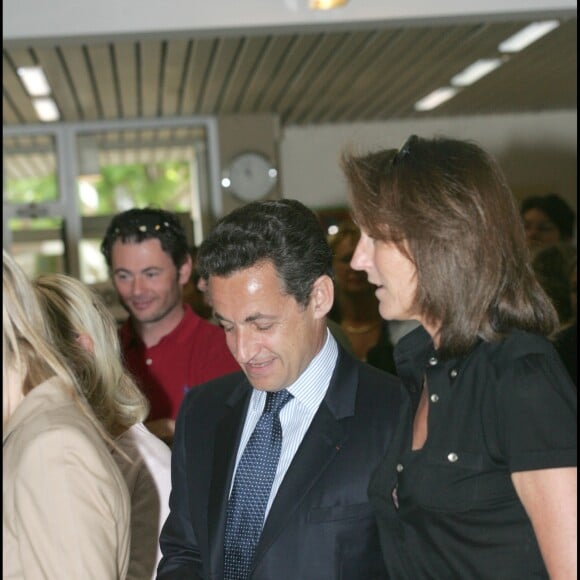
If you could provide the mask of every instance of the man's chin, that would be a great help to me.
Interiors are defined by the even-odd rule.
[[[248,380],[254,389],[262,391],[277,391],[281,389],[279,377],[272,376],[272,373],[249,372],[244,368],[244,372]]]
[[[156,322],[164,317],[158,315],[160,314],[149,312],[150,311],[135,310],[128,308],[131,318],[135,321],[141,324],[144,324]]]
[[[149,324],[156,323],[165,319],[166,318],[171,316],[176,306],[175,304],[171,307],[163,308],[161,304],[155,303],[144,309],[136,309],[128,305],[125,305],[126,310],[128,311],[132,320],[140,324]],[[181,306],[182,302],[176,303]]]

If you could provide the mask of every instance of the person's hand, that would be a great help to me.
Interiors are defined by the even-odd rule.
[[[145,425],[152,433],[161,439],[167,444],[171,446],[173,440],[175,428],[175,420],[168,418],[159,419],[146,422]]]

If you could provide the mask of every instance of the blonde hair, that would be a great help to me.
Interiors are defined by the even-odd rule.
[[[77,402],[81,403],[80,392],[73,373],[60,353],[52,347],[42,309],[30,281],[24,272],[7,252],[3,251],[3,426],[7,422],[20,400],[38,385],[53,377],[58,377],[61,384]]]
[[[106,430],[113,435],[145,420],[149,410],[148,402],[122,364],[121,351],[114,317],[98,295],[79,280],[63,274],[42,274],[33,283],[39,298],[45,309],[54,343],[67,357],[87,400],[93,411]],[[79,337],[89,337],[92,342],[92,350],[85,347]]]

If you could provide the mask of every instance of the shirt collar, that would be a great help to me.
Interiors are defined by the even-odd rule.
[[[156,345],[150,348],[157,347],[165,341],[170,340],[174,341],[187,340],[189,337],[189,333],[191,329],[196,327],[201,319],[192,309],[188,304],[184,303],[184,316],[176,327],[170,332],[162,337]],[[121,342],[124,348],[137,348],[145,345],[133,325],[131,316],[122,325],[119,332]]]
[[[405,382],[409,381],[422,383],[423,378],[424,368],[429,357],[434,355],[435,351],[432,339],[423,326],[419,326],[401,338],[394,348],[394,358],[398,376]]]

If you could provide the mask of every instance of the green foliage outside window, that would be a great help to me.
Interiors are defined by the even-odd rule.
[[[130,205],[134,207],[143,207],[149,205],[155,205],[173,211],[179,212],[188,211],[190,207],[191,189],[189,164],[184,162],[167,162],[163,163],[145,165],[139,164],[108,166],[101,167],[101,178],[94,184],[98,194],[98,206],[95,213],[99,215],[114,214]]]
[[[166,162],[146,165],[138,164],[107,166],[101,167],[100,175],[94,183],[94,187],[97,193],[96,206],[89,207],[80,199],[80,210],[82,215],[109,215],[130,207],[142,207],[153,205],[177,212],[188,212],[191,206],[191,183],[189,162]],[[54,174],[42,177],[9,180],[7,184],[7,201],[19,204],[41,203],[58,199],[58,190]],[[27,228],[39,229],[56,227],[53,218],[41,218],[27,224]],[[23,226],[13,224],[18,228]]]
[[[58,197],[58,190],[56,182],[55,175],[51,174],[43,177],[32,177],[17,179],[8,179],[7,185],[6,201],[13,203],[21,203],[25,204],[32,203],[39,203],[49,201],[55,201]]]

